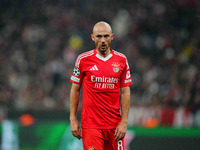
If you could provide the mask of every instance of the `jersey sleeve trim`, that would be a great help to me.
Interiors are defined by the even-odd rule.
[[[75,66],[77,68],[79,68],[80,63],[83,58],[90,56],[94,54],[94,50],[93,50],[86,52],[79,55],[76,61]]]
[[[80,84],[80,79],[76,77],[72,76],[71,75],[70,81],[76,83]]]
[[[125,55],[119,52],[115,51],[114,50],[114,54],[122,57],[125,58],[127,67],[126,69],[129,69],[129,66],[128,61]]]
[[[113,50],[115,55],[117,55],[125,58],[127,57],[123,54],[114,50]]]

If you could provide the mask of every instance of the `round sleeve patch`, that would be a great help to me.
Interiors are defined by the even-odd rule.
[[[73,71],[73,75],[77,77],[80,75],[80,70],[78,68],[74,68]]]

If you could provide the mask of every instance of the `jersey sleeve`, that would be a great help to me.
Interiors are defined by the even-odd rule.
[[[76,61],[73,71],[71,76],[70,81],[77,84],[81,84],[82,82],[82,78],[83,74],[82,76],[83,73],[81,65],[82,61],[81,63],[82,60],[80,58],[80,56],[79,56]]]
[[[132,82],[130,70],[127,59],[126,60],[125,69],[123,71],[121,78],[121,82],[120,87],[124,87],[132,85]]]

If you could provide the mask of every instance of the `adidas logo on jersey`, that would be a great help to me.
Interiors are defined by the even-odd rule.
[[[95,65],[89,70],[94,70],[92,71],[98,70],[97,66]]]

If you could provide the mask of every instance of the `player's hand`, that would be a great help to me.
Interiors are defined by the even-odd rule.
[[[115,135],[115,141],[117,141],[118,143],[118,141],[123,139],[125,136],[127,129],[127,124],[122,122],[120,122],[120,123],[117,127],[115,131],[114,137]]]
[[[80,140],[82,138],[81,134],[81,130],[80,125],[77,120],[70,120],[70,126],[72,135],[79,139]]]

